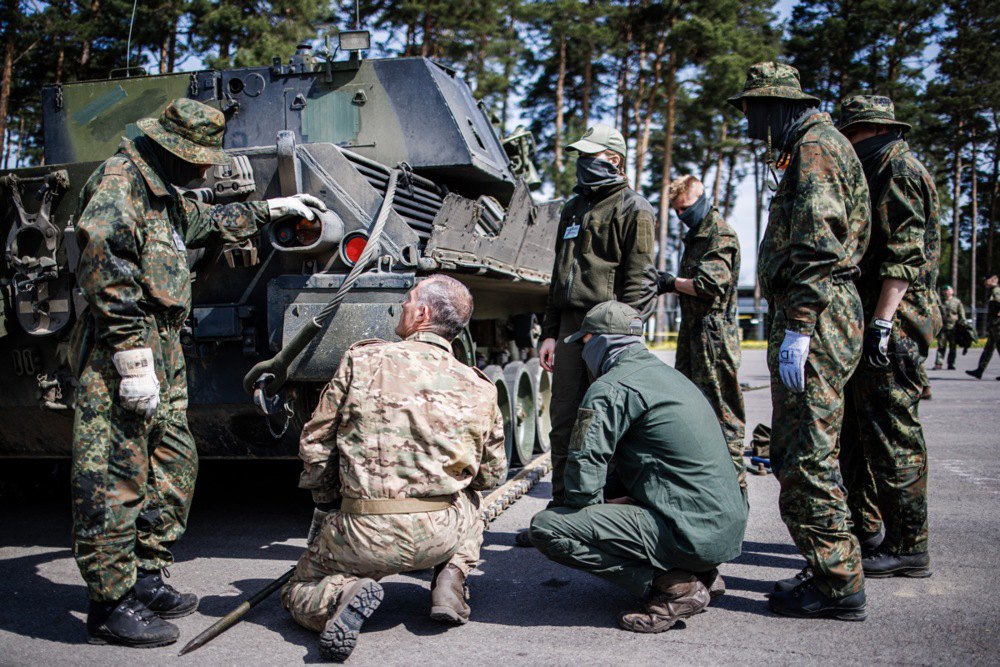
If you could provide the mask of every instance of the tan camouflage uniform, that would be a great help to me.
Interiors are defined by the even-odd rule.
[[[216,242],[237,242],[251,236],[270,218],[265,201],[209,207],[179,196],[129,140],[124,139],[117,154],[100,165],[83,188],[77,230],[81,251],[77,279],[88,305],[74,332],[73,365],[80,381],[75,395],[72,494],[75,557],[94,601],[118,600],[134,586],[137,565],[145,570],[156,570],[172,564],[171,545],[184,533],[197,471],[197,451],[187,423],[187,384],[184,357],[178,335],[192,303],[186,250]],[[160,394],[160,406],[150,420],[121,406],[118,400],[120,377],[111,359],[115,352],[145,347],[152,349]],[[222,113],[186,99],[180,105],[182,113],[209,114],[208,125],[218,126],[217,145],[221,148]]]
[[[737,301],[737,286],[740,269],[740,249],[736,233],[713,207],[699,225],[686,235],[678,277],[692,279],[697,296],[678,293],[681,312],[681,322],[678,334],[675,368],[699,387],[711,404],[718,418],[742,486],[746,484],[744,458],[745,413],[742,392],[738,378],[741,356]]]
[[[299,625],[322,632],[342,590],[358,578],[378,578],[402,572],[429,568],[448,561],[467,574],[478,564],[484,525],[479,510],[479,490],[497,486],[506,468],[503,426],[494,385],[477,370],[455,360],[449,342],[434,333],[421,332],[402,342],[363,341],[349,349],[301,435],[300,456],[305,464],[299,486],[312,490],[316,502],[330,502],[339,497],[354,499],[395,499],[452,496],[450,509],[418,513],[370,515],[331,511],[321,531],[299,560],[293,580],[282,589],[282,601]]]

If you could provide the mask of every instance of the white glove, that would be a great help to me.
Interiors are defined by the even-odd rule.
[[[266,200],[269,208],[270,219],[273,220],[294,215],[312,221],[316,216],[314,209],[321,211],[326,211],[327,207],[321,200],[314,196],[307,194],[297,194],[289,197],[274,198]]]
[[[794,331],[786,330],[784,339],[781,345],[779,353],[779,375],[784,385],[792,391],[800,393],[805,390],[805,366],[808,355],[811,337]]]
[[[113,356],[113,362],[122,379],[119,388],[119,395],[123,407],[145,415],[146,420],[152,416],[159,404],[159,383],[156,377],[152,350],[147,347],[117,352]]]

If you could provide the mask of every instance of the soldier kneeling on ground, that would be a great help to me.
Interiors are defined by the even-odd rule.
[[[529,534],[534,545],[552,561],[593,573],[648,599],[642,610],[622,613],[619,624],[626,630],[644,633],[665,632],[678,621],[703,611],[725,589],[716,566],[739,556],[749,509],[713,408],[694,384],[651,354],[644,345],[640,315],[626,304],[611,301],[596,305],[566,342],[584,341],[583,358],[595,379],[582,401],[570,441],[565,476],[565,506],[545,510],[533,518]],[[615,475],[628,494],[603,502],[609,463],[614,457]]]
[[[364,341],[350,347],[301,435],[300,452],[304,467],[299,486],[312,490],[317,506],[307,548],[298,563],[292,580],[282,589],[282,603],[300,625],[320,633],[320,655],[329,660],[344,661],[354,649],[362,623],[378,608],[384,593],[376,579],[407,571],[435,568],[431,594],[431,618],[448,623],[465,624],[470,616],[465,579],[478,562],[483,533],[479,490],[498,485],[506,469],[503,426],[495,386],[478,371],[459,362],[452,354],[451,341],[468,323],[474,306],[470,292],[457,280],[439,274],[420,283],[408,293],[396,331],[402,342]]]

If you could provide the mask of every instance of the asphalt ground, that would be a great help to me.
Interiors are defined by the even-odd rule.
[[[616,629],[616,614],[640,601],[599,579],[551,563],[534,550],[513,547],[513,537],[546,502],[550,484],[545,480],[492,524],[484,545],[482,570],[471,578],[473,618],[467,626],[446,629],[429,619],[429,571],[387,578],[384,604],[366,625],[350,665],[507,665],[898,664],[998,664],[1000,660],[1000,549],[1000,381],[1000,363],[979,383],[960,371],[974,366],[979,351],[972,351],[959,361],[959,371],[930,371],[934,397],[921,408],[930,454],[930,535],[933,575],[930,579],[881,579],[867,582],[869,618],[863,623],[779,618],[768,612],[766,596],[775,580],[793,575],[803,565],[777,513],[777,484],[772,477],[749,476],[751,511],[742,556],[721,568],[730,590],[706,611],[662,635],[642,636]],[[179,647],[295,562],[303,546],[311,511],[308,497],[294,488],[298,469],[294,462],[203,462],[188,533],[178,545],[170,583],[201,595],[200,611],[179,621],[182,642],[172,647],[141,651],[86,644],[86,594],[71,555],[66,465],[3,463],[0,515],[0,664],[35,665],[217,664],[246,666],[319,662],[316,636],[293,623],[274,596],[252,611],[244,621],[192,655],[176,657]],[[745,351],[742,379],[753,387],[768,384],[763,351]],[[771,418],[767,388],[747,393],[748,429]]]

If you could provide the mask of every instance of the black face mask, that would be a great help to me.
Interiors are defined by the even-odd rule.
[[[139,137],[133,142],[140,153],[163,179],[172,185],[179,187],[188,187],[200,185],[203,180],[201,173],[201,166],[190,163],[178,157],[147,137]]]
[[[902,130],[892,130],[887,133],[873,136],[854,144],[854,149],[860,160],[868,180],[874,176],[885,154],[898,142],[903,140]]]
[[[711,203],[708,199],[705,192],[697,200],[682,213],[678,214],[679,220],[689,229],[694,229],[698,227],[701,222],[711,209]]]
[[[576,162],[576,174],[579,187],[589,190],[593,190],[624,181],[624,177],[618,171],[618,167],[605,159],[589,156],[579,156]]]
[[[748,138],[766,141],[770,150],[780,153],[786,149],[804,120],[819,110],[805,104],[769,99],[749,100],[747,104]]]

